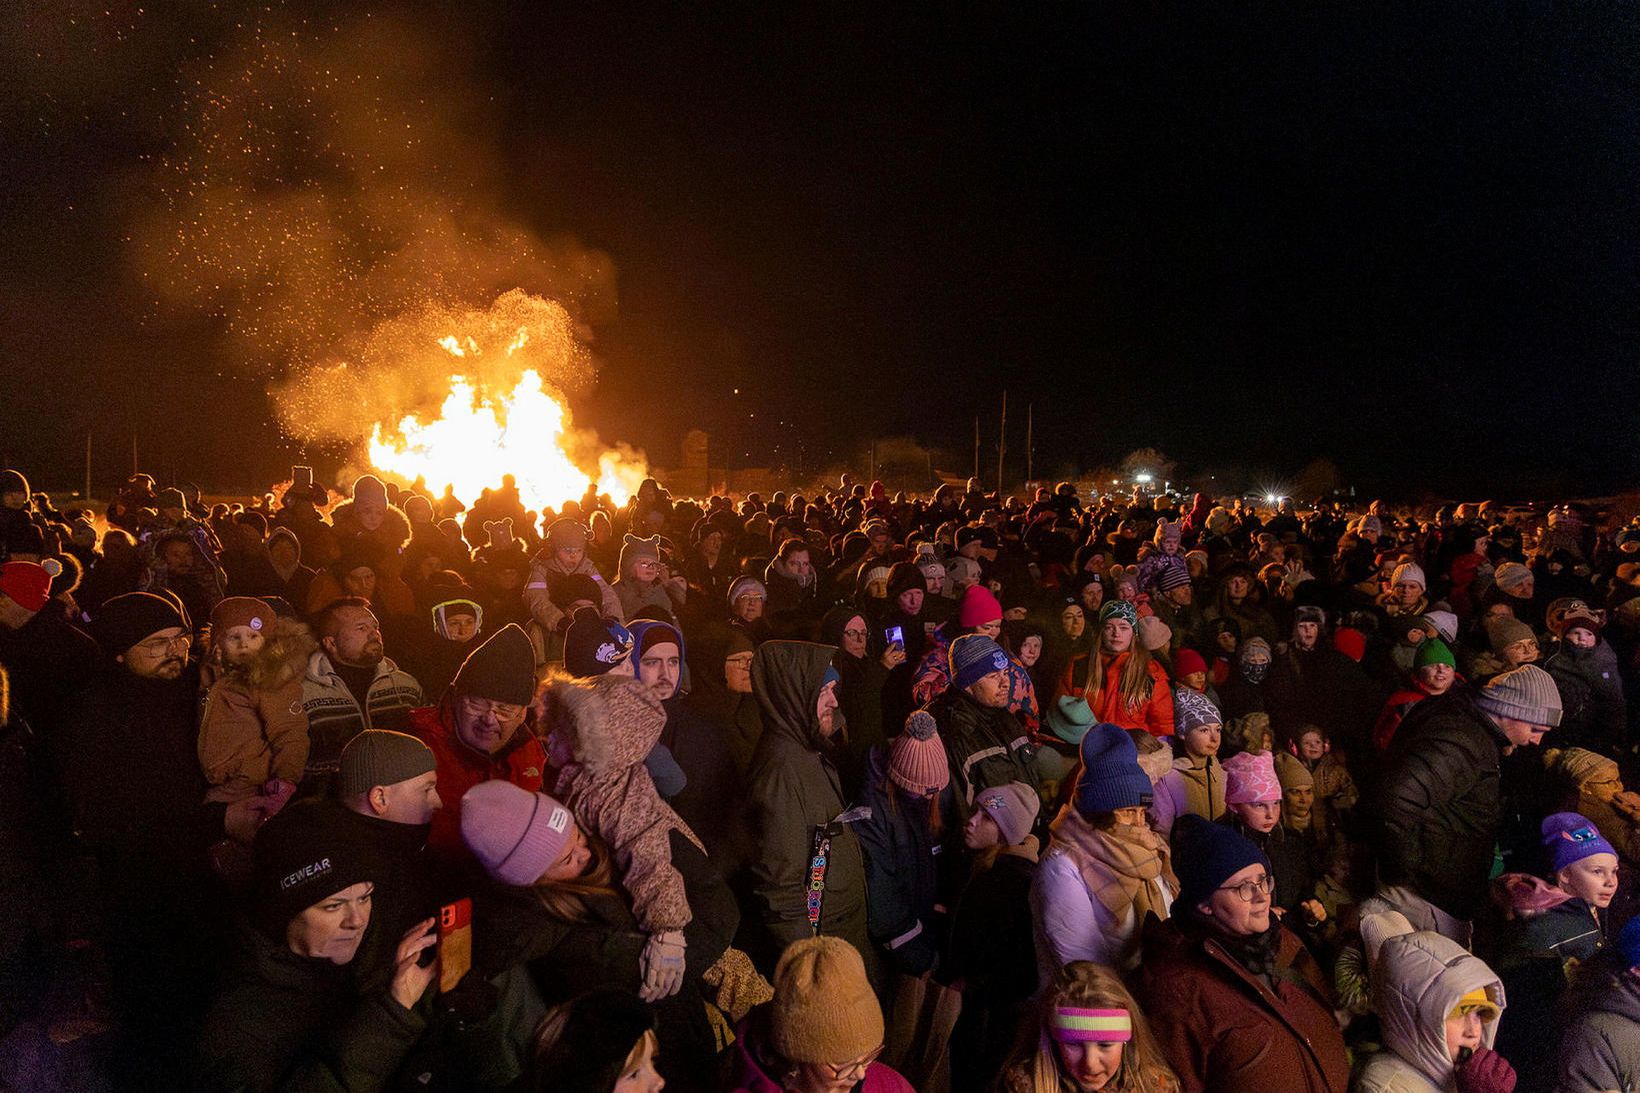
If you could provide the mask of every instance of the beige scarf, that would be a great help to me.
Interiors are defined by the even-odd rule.
[[[1054,842],[1067,850],[1089,890],[1112,915],[1120,916],[1129,905],[1133,908],[1136,922],[1142,923],[1149,912],[1166,919],[1168,903],[1178,890],[1179,883],[1170,866],[1168,845],[1147,826],[1119,824],[1109,831],[1095,829],[1074,809],[1066,808],[1051,826]]]

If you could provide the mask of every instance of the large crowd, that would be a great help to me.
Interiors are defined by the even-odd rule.
[[[65,1089],[598,1091],[1185,1093],[1600,1093],[1640,1089],[1640,796],[1623,788],[1640,763],[1640,527],[1579,503],[1536,514],[1457,504],[1417,514],[1326,499],[1261,506],[1197,495],[1080,495],[1069,482],[1017,497],[952,486],[914,497],[849,480],[804,494],[676,499],[651,479],[622,507],[592,491],[554,511],[528,511],[509,477],[471,502],[361,476],[344,495],[299,466],[273,493],[231,504],[135,475],[104,510],[60,506],[12,469],[0,478],[0,1086]]]

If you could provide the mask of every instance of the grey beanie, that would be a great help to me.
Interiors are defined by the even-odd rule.
[[[1503,717],[1549,727],[1559,726],[1562,714],[1562,701],[1553,677],[1541,668],[1530,663],[1498,675],[1476,693],[1475,703],[1482,711],[1495,717]]]
[[[376,786],[390,786],[436,770],[435,758],[428,746],[415,736],[387,730],[365,730],[358,734],[342,749],[335,791],[339,797],[345,799],[367,793]]]

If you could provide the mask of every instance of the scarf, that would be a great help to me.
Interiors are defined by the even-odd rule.
[[[1054,842],[1063,847],[1074,861],[1087,888],[1107,910],[1118,917],[1131,905],[1137,922],[1142,924],[1147,913],[1155,913],[1159,919],[1166,919],[1171,901],[1180,885],[1171,868],[1168,845],[1147,826],[1119,824],[1109,831],[1095,829],[1073,808],[1066,808],[1051,826]]]

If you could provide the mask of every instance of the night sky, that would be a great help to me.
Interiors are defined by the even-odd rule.
[[[1157,446],[1197,477],[1276,482],[1321,456],[1369,492],[1525,499],[1545,490],[1589,494],[1632,487],[1640,476],[1637,272],[1640,261],[1640,9],[1477,4],[1443,15],[1425,5],[1296,15],[1186,5],[1039,4],[769,13],[764,5],[391,5],[333,22],[312,6],[165,5],[166,12],[25,1],[0,14],[9,70],[0,79],[0,215],[4,454],[52,486],[78,484],[86,429],[97,435],[99,479],[128,474],[133,426],[151,470],[227,485],[273,478],[298,453],[270,421],[266,387],[410,299],[371,280],[373,247],[399,245],[382,191],[449,208],[456,223],[513,226],[553,257],[519,264],[447,254],[471,276],[407,278],[448,302],[479,303],[512,286],[571,299],[600,368],[596,388],[572,399],[579,420],[668,464],[686,427],[706,427],[743,463],[787,461],[814,473],[890,434],[949,450],[952,471],[969,465],[975,413],[993,445],[999,396],[1007,388],[1021,475],[1024,404],[1035,403],[1037,473],[1114,464],[1133,447]],[[388,112],[433,135],[339,183],[335,148],[259,146],[256,201],[350,185],[373,218],[328,316],[297,343],[273,338],[203,271],[184,300],[153,288],[178,262],[153,248],[155,218],[175,209],[207,87],[248,50],[262,74],[345,70],[333,102],[384,86]],[[397,53],[371,34],[401,27],[414,44]]]

